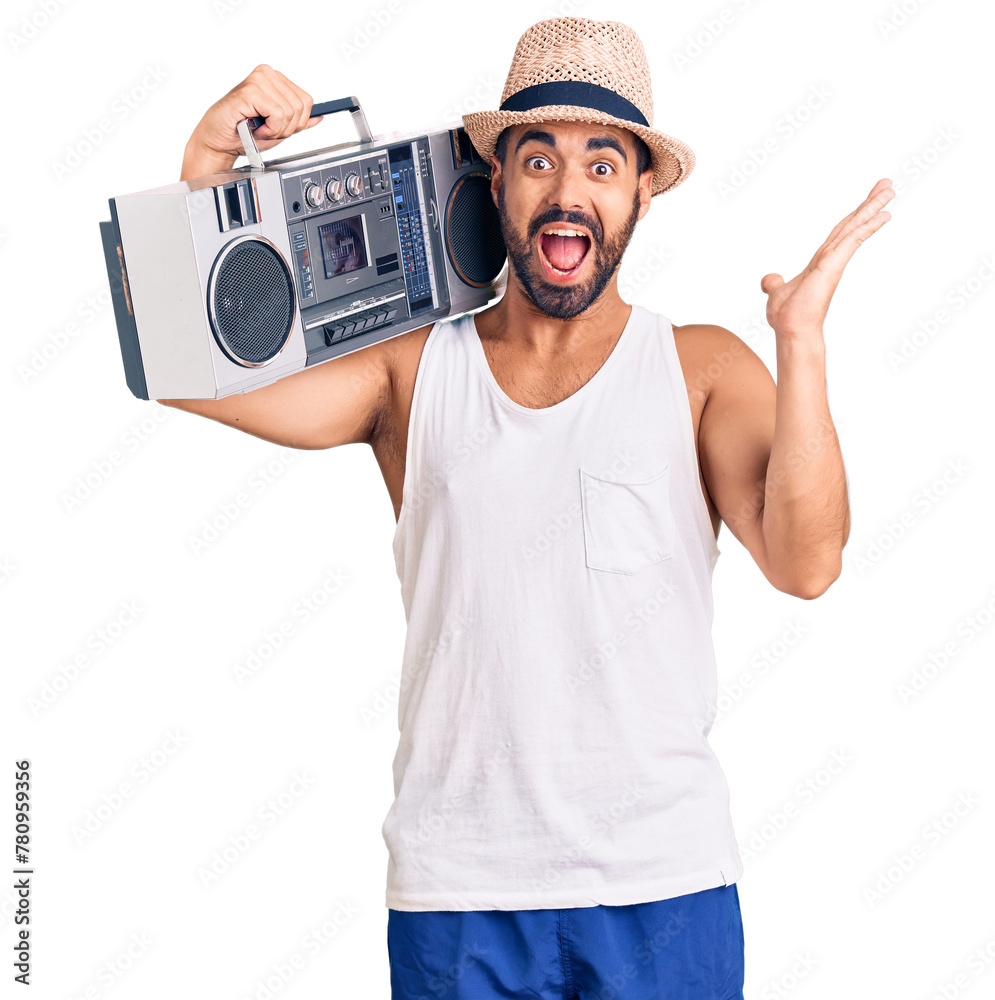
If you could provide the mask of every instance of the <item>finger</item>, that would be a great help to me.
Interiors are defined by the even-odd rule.
[[[813,256],[809,266],[815,266],[820,255],[826,250],[834,246],[845,233],[847,229],[860,225],[877,212],[896,195],[889,179],[884,178],[875,185],[867,199],[856,209],[838,223]]]
[[[274,113],[268,116],[265,124],[271,134],[263,138],[283,139],[291,136],[297,129],[297,125],[301,112],[301,103],[292,89],[277,78],[270,81],[272,99],[274,103]]]
[[[891,218],[891,213],[879,210],[869,217],[840,234],[828,250],[833,251],[842,246],[850,246],[852,252],[860,242]]]
[[[891,212],[880,211],[837,241],[835,245],[822,254],[814,267],[838,280],[846,264],[852,257],[856,249],[871,235],[883,226],[891,217]]]
[[[266,64],[260,64],[246,80],[245,96],[256,109],[246,113],[243,117],[258,115],[267,119],[255,132],[257,144],[265,143],[259,148],[268,148],[293,133],[300,111],[300,104],[292,87],[283,75]]]
[[[300,130],[310,127],[311,117],[311,113],[314,103],[312,96],[301,88],[294,86],[295,91],[301,104],[301,113],[298,122],[297,129]]]
[[[293,95],[294,106],[296,113],[296,120],[293,125],[293,131],[296,132],[308,127],[311,110],[314,104],[313,99],[309,93],[278,71],[274,71],[275,78],[284,91]]]
[[[777,273],[770,273],[761,278],[761,289],[765,294],[769,294],[784,284],[782,276]]]
[[[860,224],[875,213],[896,195],[889,183],[882,187],[883,181],[878,183],[864,202],[837,225],[824,243],[823,247],[832,245],[847,228]]]

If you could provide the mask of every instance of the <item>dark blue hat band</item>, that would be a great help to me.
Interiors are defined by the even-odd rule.
[[[542,83],[528,87],[512,95],[502,103],[499,110],[503,111],[520,112],[548,106],[567,105],[589,108],[603,112],[614,117],[649,127],[649,123],[636,106],[612,90],[588,82],[571,80]]]

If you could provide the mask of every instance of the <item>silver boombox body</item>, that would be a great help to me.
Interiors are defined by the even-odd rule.
[[[360,141],[263,163],[249,129],[262,118],[238,124],[249,163],[246,167],[110,199],[111,220],[100,226],[127,384],[137,398],[218,398],[255,389],[298,371],[433,322],[475,310],[495,296],[494,282],[505,263],[505,250],[490,189],[490,167],[476,153],[463,128],[372,137],[357,99],[353,96],[313,107],[312,116],[349,109],[357,125]]]

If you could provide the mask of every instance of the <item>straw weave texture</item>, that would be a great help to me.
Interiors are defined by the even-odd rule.
[[[681,141],[652,128],[654,113],[649,67],[642,43],[633,29],[619,22],[567,17],[540,21],[529,28],[518,40],[500,103],[526,88],[556,81],[580,81],[609,89],[635,105],[648,121],[650,128],[594,109],[563,105],[549,105],[525,111],[486,111],[463,114],[464,127],[478,153],[488,162],[493,155],[498,134],[509,125],[550,121],[574,121],[613,125],[630,130],[644,140],[651,150],[654,174],[652,196],[672,189],[685,180],[696,163],[692,150]]]

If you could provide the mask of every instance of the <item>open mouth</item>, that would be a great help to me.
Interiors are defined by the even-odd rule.
[[[590,238],[580,230],[567,226],[550,227],[540,234],[539,244],[540,256],[547,270],[557,277],[569,277],[577,273],[585,260],[591,245]]]

